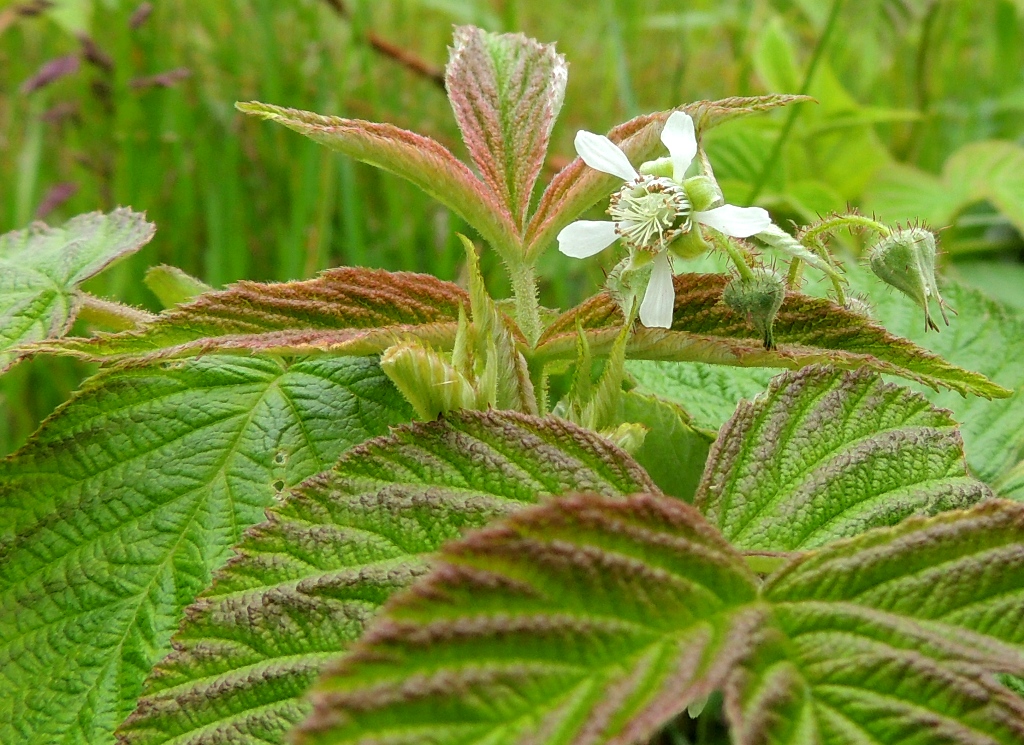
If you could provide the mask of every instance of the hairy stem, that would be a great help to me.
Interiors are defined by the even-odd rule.
[[[755,278],[753,272],[747,263],[745,258],[737,246],[730,240],[722,235],[721,238],[717,232],[713,234],[716,245],[727,253],[739,272],[740,277],[744,280],[752,280]]]
[[[535,268],[524,261],[517,261],[508,265],[510,279],[516,306],[516,321],[531,347],[535,346],[542,332],[542,325],[539,312],[537,278]]]
[[[806,243],[806,241],[819,242],[822,236],[843,228],[850,229],[869,229],[884,237],[891,234],[891,229],[886,225],[880,222],[862,215],[854,214],[846,214],[844,215],[836,215],[811,226],[800,233],[800,240]]]

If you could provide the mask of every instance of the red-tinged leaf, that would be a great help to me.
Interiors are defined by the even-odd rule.
[[[320,352],[355,355],[375,354],[404,338],[416,338],[447,347],[454,338],[460,306],[470,307],[467,294],[460,287],[428,275],[357,268],[330,269],[314,280],[273,284],[242,281],[223,291],[206,293],[192,302],[164,312],[155,321],[135,331],[92,338],[71,338],[34,346],[35,350],[77,355],[88,358],[162,358],[190,356],[217,351],[267,352],[299,355]]]
[[[541,419],[504,412],[462,412],[435,421],[400,427],[345,454],[333,469],[306,481],[268,512],[268,521],[248,531],[237,548],[235,560],[215,575],[213,586],[188,611],[185,623],[173,639],[175,651],[155,669],[137,709],[118,733],[126,745],[267,745],[286,742],[288,729],[309,714],[311,706],[304,694],[328,659],[350,645],[388,597],[428,571],[428,555],[469,528],[543,500],[584,488],[614,498],[654,488],[643,469],[605,439],[556,417]]]
[[[518,250],[521,240],[511,217],[483,182],[448,150],[433,139],[386,124],[328,116],[256,102],[235,104],[240,111],[279,123],[326,146],[406,179],[451,209],[476,229],[490,245],[505,256]]]
[[[449,97],[468,150],[487,183],[505,206],[520,229],[525,226],[532,190],[543,165],[553,124],[562,105],[567,77],[567,66],[563,57],[555,52],[554,45],[541,44],[521,34],[492,34],[475,27],[457,27],[445,78]]]
[[[745,319],[720,302],[728,276],[712,274],[685,274],[674,277],[676,296],[673,327],[667,330],[638,327],[630,342],[630,356],[634,359],[689,361],[748,367],[767,367],[793,369],[816,363],[831,364],[844,369],[866,368],[907,378],[929,385],[992,398],[1007,396],[1011,393],[980,374],[960,368],[876,324],[829,301],[789,292],[773,327],[778,348],[769,351]],[[578,321],[589,337],[592,351],[600,354],[608,352],[624,320],[620,308],[608,294],[599,294],[557,319],[545,332],[538,345],[537,355],[549,359],[574,357]]]
[[[556,175],[548,185],[528,226],[524,240],[527,256],[536,256],[550,244],[560,230],[621,185],[620,179],[587,167],[580,158],[576,158]],[[730,98],[717,101],[699,101],[680,108],[694,118],[698,133],[730,119],[795,103],[813,100],[806,96],[786,95],[773,95],[747,98]],[[607,136],[620,147],[635,165],[652,158],[663,148],[660,138],[662,128],[672,110],[640,116],[616,127]]]
[[[719,686],[732,666],[748,652],[752,634],[771,611],[757,602],[757,582],[739,554],[687,504],[664,496],[641,494],[617,500],[591,494],[565,497],[518,513],[443,549],[435,571],[393,599],[352,650],[330,668],[313,691],[314,714],[299,730],[298,742],[314,745],[375,742],[393,745],[477,743],[591,744],[644,742],[691,701],[702,698]]]

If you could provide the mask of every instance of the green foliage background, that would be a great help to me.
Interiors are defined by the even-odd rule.
[[[1024,5],[1010,0],[866,0],[841,3],[830,27],[834,3],[826,0],[602,0],[588,4],[519,0],[160,0],[145,23],[132,30],[135,0],[57,0],[49,11],[31,17],[15,13],[24,1],[0,5],[0,232],[22,227],[38,215],[53,187],[70,182],[78,191],[44,217],[54,225],[77,213],[126,205],[145,211],[160,230],[151,245],[89,285],[92,291],[155,309],[156,301],[139,281],[146,266],[170,262],[219,287],[238,278],[281,280],[311,276],[325,267],[347,264],[425,271],[450,280],[461,276],[460,222],[413,187],[288,132],[237,114],[233,101],[257,99],[308,110],[395,123],[439,139],[461,155],[457,131],[441,86],[428,73],[443,66],[453,24],[473,23],[491,30],[520,30],[543,41],[554,41],[571,62],[566,104],[555,130],[548,175],[573,156],[572,137],[578,128],[600,131],[636,114],[698,99],[807,89],[821,105],[802,105],[774,164],[770,156],[785,128],[788,112],[746,119],[719,128],[706,144],[730,201],[745,203],[754,191],[781,224],[852,204],[894,221],[920,215],[942,228],[947,274],[983,288],[999,299],[1024,307],[1021,231],[1024,221],[1024,155],[1024,44]],[[0,381],[0,453],[12,451],[90,370],[80,362],[50,359],[20,365]],[[569,262],[552,251],[542,260],[547,304],[567,306],[603,280],[596,262]],[[21,88],[48,60],[85,51],[83,34],[100,50],[76,72],[28,94]],[[380,50],[383,41],[422,63],[427,72],[414,70]],[[191,74],[169,86],[153,85],[153,76],[184,68]],[[806,76],[822,37],[827,37],[812,80]],[[493,257],[485,257],[484,272],[500,287]]]

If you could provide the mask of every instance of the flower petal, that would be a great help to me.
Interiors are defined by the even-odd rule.
[[[662,143],[667,147],[672,158],[673,166],[673,179],[681,182],[697,151],[697,144],[693,120],[689,115],[683,112],[676,111],[671,114],[665,124],[661,136]]]
[[[620,148],[613,143],[605,136],[581,130],[576,135],[575,144],[576,151],[586,164],[592,168],[608,174],[617,176],[626,181],[631,181],[639,175]]]
[[[579,220],[568,225],[560,231],[557,237],[560,253],[576,258],[586,258],[599,252],[613,243],[619,237],[616,232],[615,223],[610,221],[587,221]]]
[[[639,312],[640,319],[644,326],[651,328],[671,328],[675,301],[675,294],[671,264],[667,252],[663,251],[656,256],[654,260],[650,279]]]
[[[731,237],[744,238],[752,236],[767,229],[772,223],[767,211],[758,207],[738,207],[731,205],[724,205],[711,210],[693,213],[693,219]]]

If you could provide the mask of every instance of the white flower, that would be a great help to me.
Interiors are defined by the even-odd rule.
[[[655,254],[649,283],[640,308],[640,320],[647,327],[670,328],[675,300],[668,246],[674,239],[691,230],[694,221],[732,237],[745,238],[763,231],[772,224],[765,209],[754,207],[747,208],[725,205],[704,211],[694,210],[683,184],[686,172],[697,153],[694,125],[690,116],[682,112],[673,112],[662,130],[661,139],[670,154],[673,178],[642,174],[634,168],[623,151],[606,137],[579,130],[575,139],[576,152],[589,167],[621,178],[627,183],[611,198],[608,211],[612,221],[576,221],[562,229],[558,235],[559,251],[577,259],[594,255],[620,239],[633,251],[643,251]]]

